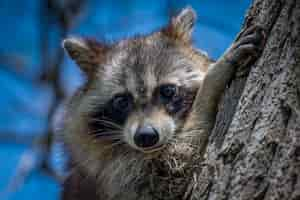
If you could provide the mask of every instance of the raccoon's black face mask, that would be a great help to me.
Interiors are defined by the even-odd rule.
[[[64,41],[64,46],[70,55],[87,75],[87,80],[85,94],[81,104],[87,114],[88,133],[100,140],[119,141],[125,142],[134,148],[146,152],[152,152],[158,150],[170,141],[182,127],[191,109],[194,98],[204,76],[206,70],[203,66],[209,62],[205,56],[193,49],[190,43],[191,32],[195,19],[195,15],[192,10],[186,9],[172,19],[171,23],[160,31],[147,36],[124,40],[112,45],[107,45],[86,39],[71,38]]]

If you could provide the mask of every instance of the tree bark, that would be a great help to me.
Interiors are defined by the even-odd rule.
[[[252,67],[249,73],[239,71],[232,81],[221,100],[215,126],[210,136],[206,150],[203,165],[200,172],[196,174],[190,199],[221,200],[247,200],[278,199],[282,200],[289,199],[300,200],[300,0],[255,0],[249,10],[244,23],[244,28],[254,24],[259,24],[265,28],[267,37],[266,45],[260,58]]]

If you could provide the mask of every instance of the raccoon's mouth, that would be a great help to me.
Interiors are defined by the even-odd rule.
[[[164,147],[165,149],[165,144],[159,144],[159,145],[152,147],[140,148],[138,149],[144,153],[148,154],[153,153],[155,153],[163,149]]]

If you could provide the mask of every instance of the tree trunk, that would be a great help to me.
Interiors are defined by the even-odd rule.
[[[195,177],[195,182],[191,199],[220,200],[226,199],[231,200],[237,199],[241,200],[252,199],[258,200],[265,199],[278,199],[283,200],[287,199],[300,200],[300,194],[300,0],[255,0],[245,19],[244,28],[254,24],[260,24],[265,28],[267,37],[266,45],[260,58],[247,74],[239,72],[226,90],[220,104],[215,126],[210,136],[202,169]]]

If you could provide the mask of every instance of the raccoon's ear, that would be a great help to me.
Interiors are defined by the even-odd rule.
[[[97,41],[92,39],[71,37],[64,40],[62,44],[64,48],[72,59],[75,61],[82,71],[88,75],[88,77],[91,77],[101,62],[102,62],[106,55],[109,48],[107,45],[100,43]]]
[[[162,31],[163,33],[172,39],[176,41],[180,41],[186,43],[190,43],[192,31],[197,17],[195,12],[191,7],[187,7],[183,9],[176,16],[172,17],[170,22],[167,27],[165,27]]]

